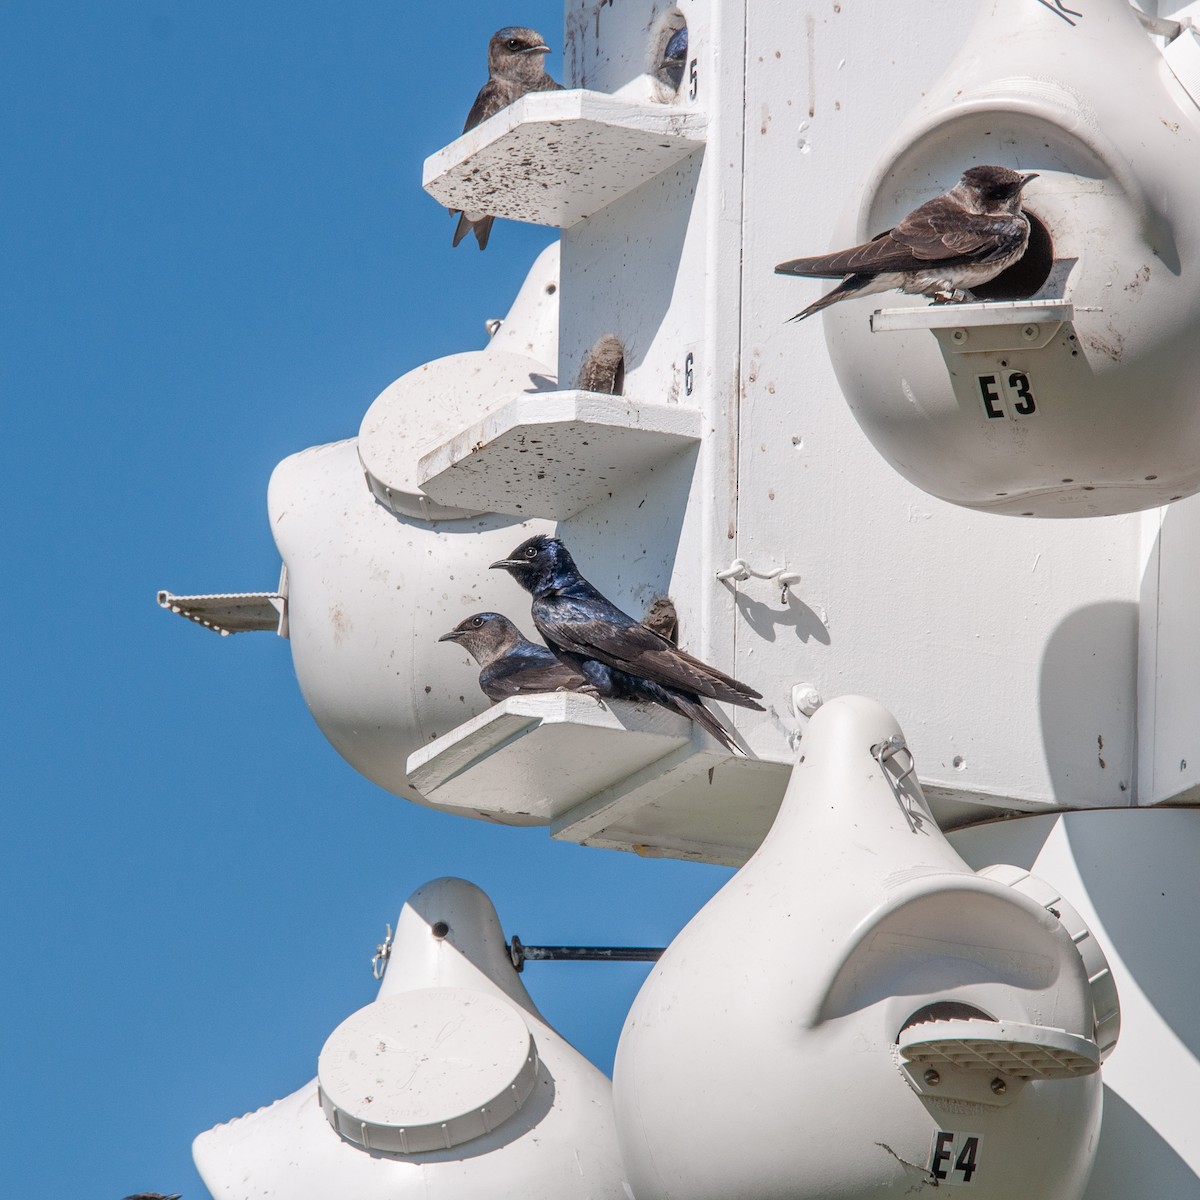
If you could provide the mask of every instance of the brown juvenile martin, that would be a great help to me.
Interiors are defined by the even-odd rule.
[[[544,56],[550,49],[536,31],[523,27],[505,27],[496,32],[490,39],[488,50],[489,78],[479,92],[464,125],[464,134],[529,92],[562,90],[562,86],[545,72]],[[459,219],[452,245],[457,246],[469,232],[473,231],[481,250],[486,248],[494,217],[486,214],[451,210],[452,215],[459,212]]]
[[[587,683],[582,675],[563,662],[550,650],[527,640],[515,625],[503,615],[492,612],[481,612],[468,617],[437,640],[458,642],[480,665],[479,686],[493,703],[515,695],[579,690]]]
[[[1021,209],[1021,190],[1037,173],[1021,173],[1002,166],[982,165],[969,168],[951,190],[919,206],[894,227],[871,241],[840,252],[788,261],[775,266],[776,273],[821,278],[844,277],[839,285],[790,319],[799,321],[842,299],[894,289],[934,297],[940,294],[966,293],[996,277],[1025,253],[1031,228]]]

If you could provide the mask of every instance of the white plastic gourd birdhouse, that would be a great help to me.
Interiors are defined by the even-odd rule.
[[[865,184],[863,202],[838,240],[847,246],[885,231],[923,201],[951,187],[968,166],[993,163],[1039,174],[1023,192],[1033,231],[1025,258],[976,292],[979,303],[937,305],[895,293],[834,305],[823,316],[833,366],[850,407],[874,447],[905,478],[937,497],[975,509],[1023,516],[1068,517],[1129,512],[1173,501],[1200,489],[1200,340],[1194,334],[1200,314],[1200,208],[1200,111],[1163,52],[1164,37],[1145,27],[1126,0],[1096,0],[1073,6],[986,0],[961,54],[898,131]],[[1174,54],[1181,76],[1196,53],[1187,46]]]
[[[339,1195],[371,1200],[441,1197],[445,1200],[625,1200],[615,1138],[609,1081],[545,1023],[517,977],[495,911],[483,891],[461,879],[443,878],[424,885],[409,898],[400,915],[379,996],[332,1031],[319,1057],[317,1079],[272,1105],[199,1135],[193,1146],[196,1164],[215,1200],[325,1200]]]
[[[425,456],[493,410],[538,400],[556,386],[558,249],[555,244],[536,260],[510,311],[485,349],[438,359],[413,370],[388,387],[368,409],[357,438],[305,450],[282,461],[272,474],[268,497],[271,526],[288,573],[289,632],[295,670],[307,704],[326,737],[354,768],[394,794],[421,801],[405,770],[408,754],[488,707],[477,683],[478,668],[437,638],[474,611],[500,608],[511,596],[510,588],[485,566],[527,536],[550,527],[456,497],[442,504],[423,489],[420,468]]]
[[[930,816],[900,729],[883,707],[860,697],[842,697],[816,711],[777,820],[758,852],[673,941],[637,997],[622,1033],[613,1080],[618,1132],[631,1186],[638,1200],[663,1198],[903,1196],[922,1185],[969,1184],[974,1197],[1003,1200],[1019,1194],[1079,1198],[1087,1180],[1101,1117],[1100,1061],[1116,1037],[1116,993],[1102,955],[1088,940],[1086,926],[1022,871],[977,876],[950,846]]]

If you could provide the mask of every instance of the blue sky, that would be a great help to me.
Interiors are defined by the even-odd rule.
[[[126,0],[113,4],[9,0],[0,13],[2,332],[5,684],[0,845],[0,1024],[9,1115],[0,1132],[0,1194],[16,1197],[118,1198],[141,1188],[206,1196],[189,1156],[194,1134],[290,1092],[311,1077],[327,1033],[375,993],[368,958],[406,896],[428,878],[457,873],[490,893],[506,930],[530,942],[666,943],[729,873],[556,844],[543,832],[488,827],[404,804],[357,776],[324,741],[299,696],[286,643],[263,633],[223,639],[157,609],[155,591],[270,590],[279,570],[264,503],[270,469],[289,452],[354,434],[369,403],[392,380],[423,361],[483,344],[483,319],[503,313],[550,230],[498,223],[487,253],[450,245],[453,221],[419,188],[422,159],[455,136],[485,72],[486,39],[499,23],[530,23],[561,49],[561,6],[537,0],[501,13],[492,4],[277,3],[217,6]],[[644,968],[532,963],[524,978],[549,1020],[605,1070]]]

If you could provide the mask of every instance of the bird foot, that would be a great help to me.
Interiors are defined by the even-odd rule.
[[[588,695],[595,699],[600,706],[603,707],[603,699],[595,686],[590,684],[585,684],[577,689],[578,693]]]
[[[946,304],[954,304],[970,302],[975,302],[975,297],[968,289],[956,289],[937,291],[933,296],[933,304],[937,305]]]

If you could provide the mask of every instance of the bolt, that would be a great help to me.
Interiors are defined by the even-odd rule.
[[[1033,341],[1038,337],[1040,330],[1036,324],[1031,324],[1024,326],[1021,332],[1024,339],[1028,341]]]
[[[791,708],[794,715],[812,716],[823,703],[822,698],[816,688],[809,684],[798,684],[793,686],[791,694]]]
[[[1006,1093],[1007,1088],[1006,1081],[1000,1077],[992,1079],[990,1086],[992,1092],[997,1095],[1002,1095]]]
[[[967,341],[969,336],[966,329],[959,328],[954,330],[951,335],[952,340],[955,344],[962,345]]]
[[[931,1068],[924,1071],[923,1080],[926,1085],[932,1087],[937,1086],[940,1082],[940,1074],[935,1070]]]

